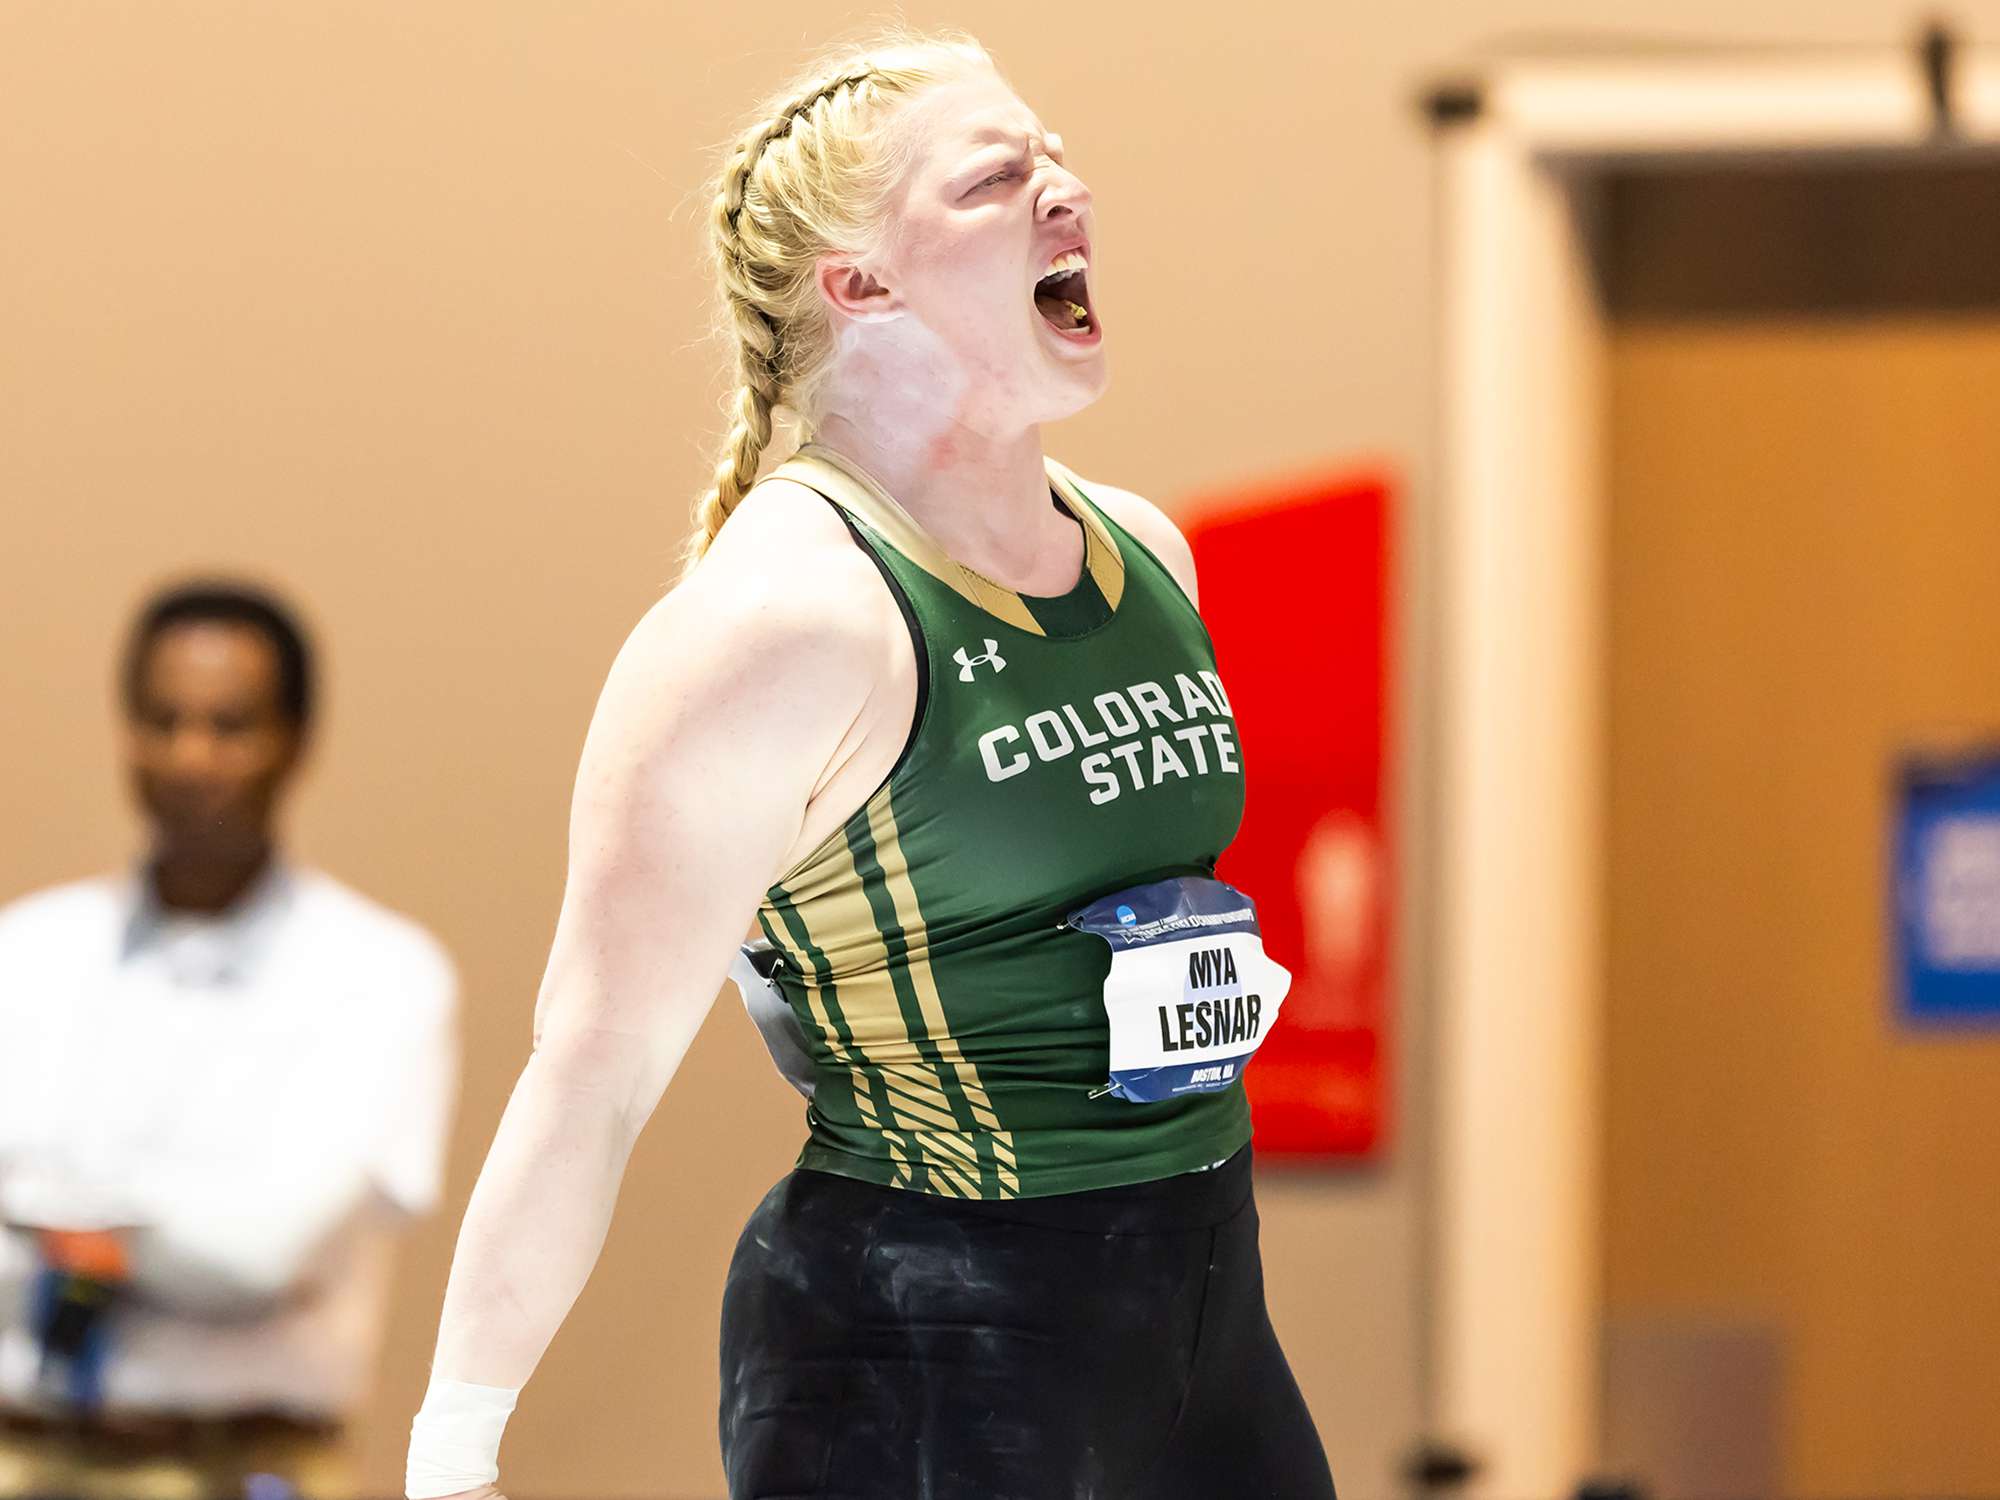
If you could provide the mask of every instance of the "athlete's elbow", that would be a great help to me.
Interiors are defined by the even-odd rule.
[[[638,1038],[600,1033],[559,1031],[540,1036],[523,1078],[523,1086],[546,1098],[554,1111],[594,1136],[610,1136],[629,1150],[656,1106],[671,1073],[652,1056],[654,1050]]]
[[[620,1119],[629,1141],[635,1141],[651,1118],[673,1078],[686,1051],[687,1042],[670,1043],[667,1039],[652,1039],[633,1048],[628,1069],[619,1079]]]

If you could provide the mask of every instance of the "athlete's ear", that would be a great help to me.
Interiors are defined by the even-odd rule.
[[[822,296],[837,315],[858,322],[882,321],[900,315],[903,309],[901,299],[872,272],[852,259],[828,255],[821,257],[816,268],[817,282]]]

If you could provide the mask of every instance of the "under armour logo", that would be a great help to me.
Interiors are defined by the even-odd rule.
[[[984,640],[985,654],[971,657],[963,646],[954,652],[954,659],[960,667],[959,680],[963,682],[974,681],[974,668],[982,664],[990,663],[996,673],[1004,669],[1007,663],[998,653],[998,642],[988,637]]]

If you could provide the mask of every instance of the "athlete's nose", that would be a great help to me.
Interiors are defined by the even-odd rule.
[[[1046,169],[1045,184],[1037,204],[1037,218],[1045,222],[1068,216],[1079,216],[1090,208],[1093,201],[1091,192],[1081,179],[1059,164],[1049,163]]]

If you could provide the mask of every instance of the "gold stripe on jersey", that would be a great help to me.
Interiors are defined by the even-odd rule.
[[[1046,634],[1019,594],[952,559],[934,538],[861,468],[830,449],[808,443],[771,476],[800,482],[827,496],[882,537],[887,544],[979,608],[1034,636]],[[1050,484],[1085,531],[1085,566],[1110,608],[1116,610],[1125,586],[1125,559],[1114,538],[1069,471],[1052,460],[1044,460]]]
[[[896,1071],[885,1068],[882,1072],[884,1084],[894,1099],[896,1108],[926,1130],[957,1131],[958,1123],[947,1108],[942,1108],[933,1100],[941,1100],[943,1096],[929,1091],[918,1093]]]
[[[867,811],[877,859],[906,944],[908,970],[928,1035],[943,1062],[951,1066],[974,1120],[992,1146],[1002,1197],[1018,1197],[1020,1184],[1011,1134],[1002,1130],[998,1116],[974,1066],[951,1033],[928,956],[928,932],[909,873],[908,862],[886,790],[868,803]]]
[[[906,1152],[894,1135],[883,1129],[875,1109],[869,1082],[855,1053],[843,1044],[827,1010],[817,973],[810,963],[796,963],[813,1021],[830,1052],[849,1069],[852,1096],[864,1124],[884,1137],[895,1165],[895,1177],[897,1186],[909,1186],[912,1176]]]
[[[1125,566],[1122,552],[1093,504],[1083,494],[1074,474],[1055,460],[1044,460],[1052,483],[1070,511],[1082,523],[1086,536],[1086,567],[1109,607],[1115,611],[1121,601],[1125,585]]]
[[[767,900],[765,910],[777,920],[767,921],[766,929],[775,939],[779,934],[818,952],[818,963],[810,953],[796,952],[790,955],[799,974],[812,1022],[832,1056],[848,1069],[852,1099],[864,1125],[882,1137],[892,1160],[895,1186],[908,1187],[913,1181],[910,1157],[915,1150],[914,1143],[907,1147],[883,1123],[876,1108],[867,1061],[858,1047],[843,1042],[824,994],[818,966],[824,962],[830,974],[835,966],[815,939],[792,894],[780,886],[776,890],[789,908],[789,917]],[[851,1039],[855,1033],[843,1003],[842,1020]],[[837,998],[841,987],[836,981],[833,986]]]
[[[1031,634],[1045,634],[1017,594],[954,562],[931,536],[863,470],[831,450],[809,444],[774,472],[772,477],[794,479],[826,495],[881,536],[889,545],[980,608]]]
[[[962,1122],[941,1072],[923,1053],[905,1015],[889,962],[887,936],[879,927],[845,827],[830,838],[778,889],[805,929],[806,939],[823,957],[831,974],[853,1051],[847,1059],[855,1073],[855,1094],[866,1125],[882,1134],[901,1163],[895,1133],[900,1132],[912,1158],[940,1181],[972,1198],[981,1198],[979,1156],[973,1135]],[[1003,1197],[1019,1192],[1011,1140],[995,1154]],[[975,1102],[960,1076],[966,1107],[975,1122],[990,1129],[998,1124],[982,1088]],[[943,1019],[925,961],[917,995],[931,994],[930,1004],[922,1006],[928,1030]],[[837,1057],[842,1050],[815,995],[814,1019]],[[874,1110],[869,1080],[880,1081],[890,1117],[885,1125]],[[885,785],[867,805],[871,834],[878,805],[886,814],[889,790]],[[899,918],[914,910],[914,900],[893,895],[892,904]],[[810,979],[810,963],[801,966]]]
[[[953,1165],[967,1171],[977,1180],[982,1170],[974,1148],[962,1132],[928,1132],[926,1139],[940,1155]]]

